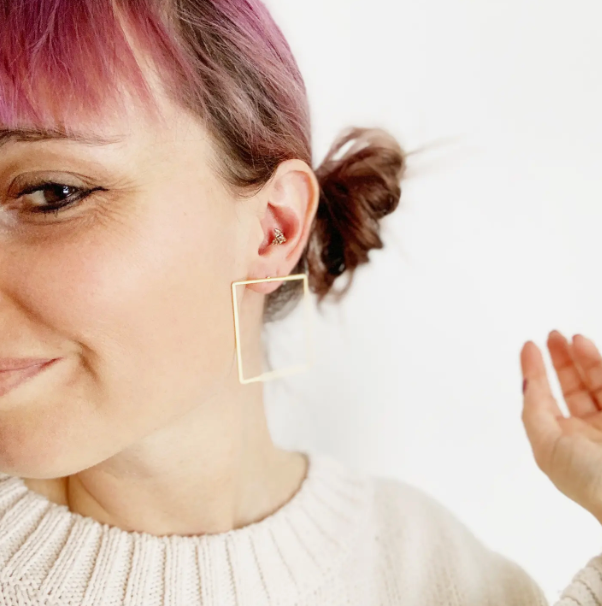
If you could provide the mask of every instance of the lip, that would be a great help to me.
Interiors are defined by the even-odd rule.
[[[14,389],[25,381],[37,375],[43,370],[62,358],[39,361],[33,364],[28,360],[20,360],[21,364],[24,362],[30,364],[27,367],[18,369],[0,371],[0,398]]]
[[[0,372],[8,371],[19,370],[43,364],[51,361],[54,359],[28,358],[0,358]]]

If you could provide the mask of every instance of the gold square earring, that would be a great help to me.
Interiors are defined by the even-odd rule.
[[[239,380],[241,384],[275,379],[280,377],[307,371],[313,365],[314,359],[313,345],[312,341],[313,331],[312,313],[307,274],[303,273],[280,277],[268,277],[264,279],[237,281],[232,283],[232,301],[234,320],[235,340]],[[307,359],[306,363],[283,369],[279,369],[266,372],[251,378],[244,378],[241,346],[240,329],[236,289],[237,286],[264,282],[299,280],[303,280],[303,288],[304,294],[303,299],[305,326],[305,340]],[[275,228],[275,236],[271,244],[276,245],[284,243],[286,239],[279,229]]]

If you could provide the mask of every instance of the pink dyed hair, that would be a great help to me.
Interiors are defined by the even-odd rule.
[[[263,187],[281,162],[296,157],[312,165],[310,112],[304,82],[287,41],[261,0],[55,0],[1,0],[0,5],[0,122],[6,129],[26,125],[60,128],[68,132],[79,123],[101,119],[109,112],[123,111],[124,91],[158,117],[152,93],[125,32],[132,33],[140,50],[163,84],[170,99],[200,118],[218,149],[219,164],[217,168],[225,183],[238,193]],[[349,128],[339,137],[316,172],[321,188],[320,203],[308,245],[292,273],[307,271],[311,288],[321,302],[330,291],[336,278],[346,271],[350,279],[338,296],[348,291],[355,267],[368,261],[369,249],[384,247],[379,234],[379,220],[397,208],[401,193],[400,181],[405,169],[405,155],[396,140],[381,128]],[[299,281],[288,281],[266,299],[266,319],[270,319],[289,301],[298,299],[301,292]],[[337,160],[342,146],[354,142]]]

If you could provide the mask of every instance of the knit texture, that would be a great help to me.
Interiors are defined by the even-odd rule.
[[[119,529],[78,514],[27,488],[21,479],[0,473],[0,606],[125,605],[170,606],[549,606],[541,589],[520,566],[488,548],[444,506],[423,491],[403,481],[366,474],[323,453],[305,451],[310,461],[307,475],[296,495],[276,512],[256,523],[223,533],[194,536],[158,536]],[[562,606],[600,606],[602,602],[602,554],[587,561],[555,604]]]

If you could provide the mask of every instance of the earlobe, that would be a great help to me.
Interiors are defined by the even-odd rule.
[[[258,281],[247,285],[252,291],[262,294],[268,295],[278,289],[282,282],[277,280],[277,276],[273,277],[269,276]]]

